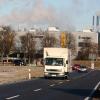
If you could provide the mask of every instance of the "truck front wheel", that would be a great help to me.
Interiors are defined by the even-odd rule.
[[[69,73],[67,72],[65,72],[65,79],[69,79]]]

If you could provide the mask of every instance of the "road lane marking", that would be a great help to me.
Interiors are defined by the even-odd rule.
[[[33,90],[36,92],[42,90],[42,88],[38,88],[40,89]]]
[[[10,100],[16,98],[17,98],[21,95],[17,95],[10,97],[6,98],[6,100]]]
[[[68,82],[71,80],[66,80]]]
[[[49,85],[52,87],[56,85],[54,84]]]
[[[57,84],[62,84],[64,82],[60,82]]]
[[[62,84],[64,82],[59,82],[59,84]]]
[[[84,99],[85,100],[90,100],[92,96],[99,86],[100,85],[100,81],[99,81],[92,91],[89,96]]]
[[[78,79],[83,77],[86,76],[92,72],[94,71],[90,71],[87,73],[74,78],[72,79]]]

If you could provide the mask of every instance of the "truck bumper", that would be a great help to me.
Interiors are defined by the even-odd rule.
[[[63,73],[49,73],[45,72],[44,75],[44,77],[66,77],[67,74]]]

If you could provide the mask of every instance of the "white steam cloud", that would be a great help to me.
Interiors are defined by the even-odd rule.
[[[0,0],[0,2],[4,3],[3,2],[5,1],[8,2],[6,1],[10,2],[15,5],[12,10],[9,14],[0,16],[0,20],[1,18],[0,23],[1,24],[5,24],[3,25],[10,24],[14,24],[14,25],[23,24],[30,25],[28,24],[38,25],[36,24],[41,25],[49,25],[56,26],[66,29],[68,29],[66,28],[70,29],[72,28],[72,24],[71,20],[67,15],[66,13],[65,15],[65,12],[58,11],[51,5],[46,6],[44,3],[44,0],[34,0],[34,2],[31,0]]]

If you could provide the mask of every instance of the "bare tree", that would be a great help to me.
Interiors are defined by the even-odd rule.
[[[4,56],[8,56],[11,50],[12,52],[14,45],[14,39],[16,34],[15,33],[11,28],[10,26],[3,26],[1,31],[0,32],[0,51],[3,57]]]
[[[44,37],[42,41],[43,42],[41,42],[43,47],[55,47],[58,40],[57,39],[55,36],[51,35],[47,32],[44,33]]]
[[[90,54],[94,57],[90,59],[97,59],[98,55],[99,57],[98,52],[99,54],[98,48],[98,44],[96,43],[91,42],[90,53],[88,54]]]
[[[75,39],[73,35],[74,34],[72,34],[68,32],[62,32],[61,35],[60,39],[61,43],[61,46],[65,48],[72,49],[70,50],[74,51],[76,50],[75,46],[76,48],[75,43]]]
[[[69,33],[67,35],[67,40],[68,48],[71,49],[72,53],[75,53],[76,51],[76,43],[74,42],[76,42],[74,37],[73,34]]]
[[[91,42],[91,39],[89,38],[85,38],[81,44],[82,48],[81,46],[79,53],[77,57],[77,59],[86,60],[90,59],[89,58],[89,55],[92,54],[97,55],[97,53],[98,47],[96,43]]]
[[[29,64],[31,61],[32,63],[34,52],[35,54],[35,41],[33,39],[33,34],[28,33],[25,35],[20,37],[21,43],[21,49],[24,53],[26,57],[25,58],[27,57],[28,59]]]

